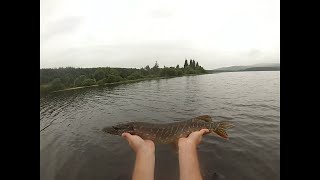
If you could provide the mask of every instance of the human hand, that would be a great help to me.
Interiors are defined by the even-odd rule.
[[[203,130],[192,132],[187,138],[183,137],[178,140],[178,144],[179,148],[182,147],[191,147],[195,148],[199,143],[200,145],[201,140],[203,135],[209,133],[209,130],[207,129],[201,129]]]
[[[123,137],[127,140],[130,146],[135,152],[136,154],[141,153],[154,153],[155,149],[155,145],[153,141],[149,140],[144,140],[140,137],[136,135],[132,135],[129,133],[123,133],[122,136]]]

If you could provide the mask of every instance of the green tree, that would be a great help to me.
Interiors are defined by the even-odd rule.
[[[77,87],[82,85],[83,81],[87,78],[86,77],[85,75],[83,75],[79,76],[78,78],[76,78],[74,82],[75,86],[77,86]]]
[[[127,77],[127,79],[132,80],[139,79],[143,77],[140,72],[136,71],[132,73],[132,74]]]
[[[195,69],[196,73],[199,74],[203,74],[207,73],[205,69],[203,67],[199,66],[198,65]]]
[[[160,76],[166,77],[171,76],[177,76],[178,74],[178,72],[176,68],[172,67],[168,68],[169,67],[165,67],[162,69],[161,70]]]
[[[191,59],[190,62],[190,66],[193,70],[195,67],[195,61]]]
[[[151,69],[151,73],[154,75],[158,75],[160,72],[159,66],[157,62],[157,60],[155,64]]]
[[[40,94],[47,93],[50,91],[49,86],[47,85],[40,85]]]
[[[116,75],[110,74],[112,75],[108,75],[108,77],[106,79],[106,83],[111,83],[118,82],[122,80],[122,77],[120,75]]]
[[[139,70],[143,76],[148,76],[149,72],[150,71],[145,70],[147,69],[142,68]]]
[[[100,86],[102,86],[106,84],[106,78],[105,78],[103,79],[102,79],[98,81],[97,80],[97,85]]]
[[[188,67],[184,69],[184,73],[187,74],[195,74],[196,73],[194,69],[192,69],[189,65]]]
[[[152,69],[156,70],[159,69],[159,64],[158,66],[157,60],[156,62]]]
[[[177,76],[178,74],[177,69],[173,67],[171,67],[167,70],[170,70],[168,72],[169,76]]]
[[[97,82],[93,79],[86,79],[82,82],[82,86],[90,86],[95,84]]]
[[[177,70],[177,75],[179,76],[183,75],[183,71],[180,69]]]
[[[63,68],[56,68],[40,69],[40,92],[49,92],[54,90],[58,90],[66,88],[83,86],[83,85],[90,85],[95,83],[101,85],[102,85],[108,82],[116,82],[121,81],[124,79],[140,79],[146,77],[171,76],[177,76],[185,74],[195,74],[206,73],[205,69],[199,65],[199,63],[192,59],[191,60],[190,64],[188,64],[188,60],[185,58],[184,68],[180,68],[178,64],[176,67],[169,67],[159,68],[159,65],[156,60],[154,67],[150,68],[148,64],[145,68],[138,69],[134,68],[112,68],[108,67],[96,68],[75,68],[71,67]]]
[[[188,67],[188,63],[187,59],[185,59],[184,68]]]
[[[49,84],[50,90],[54,90],[52,91],[64,89],[64,86],[60,78],[57,78],[55,79]]]
[[[150,68],[148,64],[145,68],[145,70],[150,71]]]
[[[118,72],[119,70],[119,74],[122,78],[126,78],[136,70],[132,68],[122,68],[120,69],[119,67]]]
[[[96,71],[94,73],[94,77],[96,81],[98,81],[105,78],[105,71],[101,68],[100,68],[96,69]]]
[[[105,70],[106,75],[105,73],[106,76],[111,75],[115,75],[116,76],[120,75],[120,74],[117,70],[113,68],[107,67]]]

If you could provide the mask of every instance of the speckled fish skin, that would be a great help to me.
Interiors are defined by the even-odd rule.
[[[151,140],[156,143],[161,144],[167,144],[175,142],[182,137],[187,137],[191,132],[198,131],[202,129],[209,129],[210,133],[214,133],[225,139],[228,139],[228,136],[225,130],[229,128],[233,127],[233,125],[226,121],[214,122],[211,117],[207,115],[202,115],[204,116],[199,116],[192,119],[186,121],[178,122],[163,124],[157,124],[142,122],[132,122],[124,124],[120,124],[116,126],[108,127],[103,128],[103,131],[109,134],[117,135],[121,135],[122,133],[127,132],[133,135],[139,135],[142,139],[147,140]]]

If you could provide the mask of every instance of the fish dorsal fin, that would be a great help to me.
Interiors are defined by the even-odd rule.
[[[199,116],[192,119],[193,122],[199,121],[212,122],[212,118],[208,115],[201,115],[203,116]]]

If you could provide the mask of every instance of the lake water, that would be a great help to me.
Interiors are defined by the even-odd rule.
[[[130,121],[140,121],[156,123],[165,123],[186,120],[201,115],[207,114],[218,120],[229,120],[236,126],[227,131],[230,137],[229,142],[214,136],[205,136],[198,149],[199,158],[201,169],[204,179],[212,179],[213,172],[232,180],[273,180],[280,179],[280,71],[277,72],[238,72],[179,77],[169,79],[153,80],[107,87],[96,87],[62,92],[40,98],[40,176],[42,180],[114,180],[131,179],[135,156],[125,140],[120,137],[105,134],[100,130],[104,127]],[[156,145],[155,180],[179,180],[179,169],[177,156],[170,145]]]

